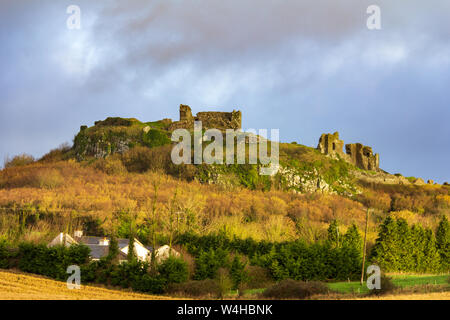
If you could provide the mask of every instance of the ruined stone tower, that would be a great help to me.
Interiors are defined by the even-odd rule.
[[[365,146],[359,143],[355,143],[351,144],[347,144],[345,147],[346,149],[346,153],[350,159],[350,162],[362,169],[375,171],[379,169],[379,155],[377,154],[374,155],[371,147]]]
[[[187,105],[180,104],[180,121],[185,121],[190,122],[194,120],[194,117],[192,116],[192,112],[190,107]]]
[[[367,170],[379,171],[379,154],[373,154],[372,148],[359,143],[345,144],[345,154],[343,151],[344,141],[339,139],[339,133],[335,132],[334,134],[321,134],[317,148],[322,154],[328,155],[333,158],[336,159],[340,158],[348,162],[353,164],[359,168]]]
[[[340,133],[336,132],[333,134],[322,134],[319,140],[319,143],[317,149],[319,149],[321,153],[329,155],[333,157],[333,158],[337,158],[336,155],[342,156],[341,157],[341,158],[345,156],[343,152],[344,141],[343,140],[339,140],[339,134]]]

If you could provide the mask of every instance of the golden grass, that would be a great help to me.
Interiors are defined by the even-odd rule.
[[[357,299],[358,300],[450,300],[450,291],[445,291],[447,292],[442,292],[422,293],[400,294],[396,294],[383,296],[379,297],[368,297]]]
[[[219,185],[202,184],[196,181],[189,182],[158,172],[149,172],[142,174],[122,172],[123,168],[119,170],[121,174],[108,174],[94,168],[102,161],[92,164],[67,161],[34,163],[29,165],[0,170],[0,235],[14,235],[22,226],[18,218],[22,212],[19,208],[28,208],[26,215],[35,215],[36,222],[20,240],[39,241],[48,241],[63,230],[73,231],[81,217],[105,222],[100,226],[108,231],[116,212],[132,212],[136,214],[137,224],[141,226],[152,210],[153,184],[159,182],[156,210],[161,234],[165,236],[173,232],[172,227],[167,221],[171,220],[169,207],[172,200],[177,193],[176,211],[181,214],[176,225],[177,233],[192,231],[202,234],[226,230],[229,235],[241,238],[251,237],[256,240],[285,241],[301,238],[311,242],[325,238],[329,222],[336,218],[342,227],[342,232],[354,222],[361,231],[365,226],[365,205],[377,208],[370,216],[368,238],[369,245],[373,244],[377,236],[377,225],[385,218],[393,200],[396,206],[393,215],[406,218],[410,224],[419,223],[425,227],[435,229],[442,213],[450,217],[448,188],[409,189],[405,186],[379,186],[375,189],[364,188],[364,193],[353,199],[331,194],[298,194],[275,189],[267,192],[236,187],[230,188]],[[109,164],[113,167],[118,160],[110,157]],[[420,214],[411,208],[421,208]],[[48,213],[45,217],[35,213]],[[294,150],[300,149],[288,146]]]
[[[40,276],[27,274],[20,272],[8,270],[0,270],[0,300],[168,300],[173,298],[163,296],[142,294],[126,291],[114,290],[91,286],[82,285],[80,289],[68,289],[66,283],[48,279]]]

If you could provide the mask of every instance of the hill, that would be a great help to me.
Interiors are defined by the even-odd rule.
[[[363,231],[366,208],[373,208],[369,228],[369,245],[375,240],[378,224],[388,215],[404,218],[410,223],[419,223],[434,230],[441,215],[450,215],[449,185],[402,183],[406,179],[398,175],[391,175],[380,170],[364,170],[343,159],[322,153],[317,149],[293,143],[279,143],[280,169],[274,176],[258,175],[258,165],[198,165],[188,164],[174,165],[170,158],[171,146],[168,128],[170,120],[143,123],[135,119],[109,118],[89,128],[82,128],[75,138],[73,147],[64,147],[53,150],[36,162],[16,157],[0,173],[0,207],[4,213],[0,229],[6,239],[12,234],[28,240],[48,240],[62,230],[81,228],[94,235],[104,235],[113,221],[123,227],[119,230],[125,230],[127,222],[132,214],[142,226],[153,206],[152,199],[156,196],[157,209],[161,222],[175,212],[182,215],[175,231],[169,223],[160,223],[160,238],[167,239],[170,233],[193,232],[208,233],[221,231],[240,238],[252,237],[257,240],[280,241],[300,238],[310,241],[325,239],[327,225],[334,219],[339,220],[344,232],[353,222]],[[132,142],[120,150],[121,143],[113,144],[117,137],[125,137]],[[141,226],[138,236],[145,242],[149,232],[148,228]]]
[[[241,113],[199,113],[194,118],[183,106],[179,122],[166,119],[154,122],[142,122],[136,119],[110,118],[97,122],[91,127],[83,126],[75,137],[73,146],[61,146],[37,160],[24,154],[8,159],[0,173],[0,244],[15,251],[21,242],[47,243],[62,231],[72,234],[76,230],[83,230],[87,235],[100,236],[113,235],[122,238],[135,237],[145,245],[157,246],[167,244],[176,245],[188,268],[188,286],[203,286],[203,280],[216,279],[222,266],[240,279],[248,272],[247,285],[253,288],[285,278],[301,280],[357,280],[360,275],[362,258],[361,231],[365,229],[366,212],[370,209],[367,238],[369,259],[377,259],[385,270],[399,272],[448,272],[450,230],[444,217],[450,218],[450,186],[419,182],[418,179],[389,174],[379,168],[379,156],[373,154],[371,147],[351,143],[344,154],[340,149],[343,145],[337,133],[322,135],[317,148],[291,143],[279,143],[279,164],[277,172],[271,175],[260,175],[261,164],[174,164],[171,157],[173,144],[170,138],[174,128],[184,128],[190,132],[195,119],[203,116],[207,127],[220,123],[222,130],[232,126],[239,127]],[[11,267],[16,258],[3,248],[0,266]],[[244,140],[247,149],[251,140]]]

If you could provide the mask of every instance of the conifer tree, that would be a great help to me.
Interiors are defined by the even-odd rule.
[[[240,284],[245,281],[247,277],[247,273],[245,271],[246,262],[241,262],[241,259],[236,255],[233,260],[231,264],[230,273],[233,284],[233,289],[238,289]]]
[[[442,271],[446,272],[450,271],[450,225],[447,216],[443,215],[437,229],[436,234],[436,246],[441,258],[441,267]]]
[[[336,219],[334,219],[330,224],[328,230],[328,237],[327,239],[329,244],[335,247],[339,247],[339,227],[338,223]]]
[[[425,272],[426,268],[426,260],[425,251],[426,243],[427,239],[425,229],[420,225],[416,224],[411,228],[411,232],[412,242],[408,249],[409,249],[411,258],[413,262],[413,267],[403,271],[414,271]]]
[[[348,229],[343,238],[342,245],[345,246],[353,248],[359,252],[360,254],[362,250],[362,239],[357,227],[355,224],[351,224],[353,225]]]
[[[400,265],[399,266],[402,271],[414,271],[416,267],[414,261],[412,253],[412,249],[414,245],[414,236],[406,220],[401,218],[397,220],[397,230],[398,242],[396,246],[396,250],[398,257]]]
[[[425,233],[424,252],[424,265],[423,272],[439,272],[441,265],[441,258],[437,249],[436,244],[436,240],[434,235],[431,229],[426,229]]]
[[[377,263],[384,271],[399,271],[401,266],[401,262],[398,255],[398,247],[399,239],[397,231],[397,224],[396,220],[389,216],[388,216],[380,227],[379,234],[371,253],[370,261]]]
[[[130,224],[130,231],[128,249],[127,258],[128,262],[133,262],[137,260],[137,257],[134,244],[135,240],[135,227],[134,229],[135,220],[133,219],[131,219]]]
[[[119,248],[117,239],[114,233],[111,233],[110,238],[109,246],[109,250],[107,258],[108,261],[112,263],[116,263],[117,261],[118,256],[119,252]]]

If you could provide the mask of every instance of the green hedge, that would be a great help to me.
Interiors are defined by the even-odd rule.
[[[88,247],[83,245],[73,245],[69,247],[60,246],[48,247],[43,244],[22,243],[17,247],[13,247],[2,241],[0,244],[0,269],[17,268],[22,271],[47,276],[58,280],[65,281],[69,276],[66,271],[68,266],[72,265],[76,265],[80,266],[81,276],[82,283],[96,283],[108,285],[119,286],[123,288],[131,288],[137,291],[152,293],[162,293],[171,282],[177,282],[186,279],[182,277],[174,280],[163,275],[150,275],[148,272],[148,263],[144,263],[139,261],[135,261],[128,263],[114,264],[110,258],[106,257],[98,261],[89,261],[89,255],[90,251]],[[180,267],[180,261],[175,263]]]
[[[361,255],[360,244],[353,241],[344,242],[338,246],[334,246],[327,241],[323,243],[308,244],[300,240],[290,242],[272,243],[264,241],[258,242],[251,239],[244,240],[235,238],[230,239],[220,234],[216,235],[200,236],[185,233],[177,238],[177,243],[184,245],[189,252],[195,257],[196,267],[195,280],[214,278],[218,269],[223,266],[230,268],[228,257],[230,252],[236,252],[247,256],[250,260],[251,264],[267,268],[274,279],[278,280],[288,278],[299,280],[324,280],[331,279],[338,280],[357,279],[360,273],[362,260]],[[351,232],[355,232],[352,227]]]

